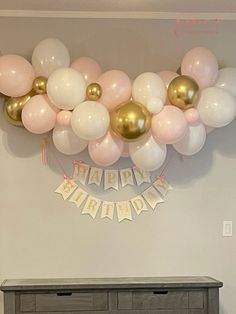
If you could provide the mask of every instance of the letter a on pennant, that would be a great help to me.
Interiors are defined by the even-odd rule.
[[[91,167],[88,181],[89,186],[91,184],[97,184],[95,185],[100,186],[103,174],[103,170],[99,168]]]
[[[154,210],[159,203],[163,203],[164,201],[161,197],[159,193],[158,194],[157,190],[152,186],[147,189],[147,190],[142,193],[142,195],[147,202],[151,207]]]

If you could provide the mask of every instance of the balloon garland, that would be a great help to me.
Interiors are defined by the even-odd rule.
[[[105,167],[114,164],[121,156],[130,157],[137,167],[146,171],[154,171],[162,166],[166,158],[167,144],[173,145],[174,149],[184,155],[193,155],[200,151],[204,145],[206,138],[207,130],[227,126],[236,116],[236,68],[226,68],[219,70],[217,60],[214,54],[206,48],[201,47],[193,48],[185,54],[181,64],[181,74],[170,71],[162,71],[158,73],[146,72],[141,74],[132,82],[125,72],[117,70],[111,70],[103,73],[98,63],[93,59],[86,57],[81,57],[70,63],[70,55],[64,44],[57,39],[50,38],[41,41],[35,48],[32,57],[32,64],[22,57],[17,55],[4,55],[0,57],[0,92],[5,95],[4,108],[4,115],[9,122],[16,126],[23,126],[31,133],[42,134],[53,130],[52,137],[54,145],[61,153],[69,155],[78,154],[87,147],[90,157],[97,165]]]

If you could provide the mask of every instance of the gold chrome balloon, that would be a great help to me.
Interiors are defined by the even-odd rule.
[[[131,100],[119,105],[115,109],[111,114],[111,127],[114,132],[125,141],[129,142],[134,141],[140,138],[140,137],[148,132],[151,126],[151,115],[148,110],[144,106],[139,103],[132,100]]]
[[[22,120],[21,118],[21,114],[24,106],[29,99],[35,95],[35,91],[33,90],[32,89],[29,93],[21,97],[11,98],[6,99],[4,103],[3,109],[6,120],[10,123],[15,126],[23,126]]]
[[[192,78],[188,76],[184,75],[180,75],[172,80],[168,87],[167,94],[168,94],[168,98],[171,104],[177,107],[182,110],[186,110],[195,106],[199,98],[200,94],[199,87],[196,81]]]
[[[42,76],[40,76],[36,78],[35,79],[33,83],[33,89],[36,93],[37,94],[46,94],[47,78]]]
[[[92,83],[87,86],[86,93],[88,100],[95,101],[99,100],[102,95],[102,87],[97,83]]]

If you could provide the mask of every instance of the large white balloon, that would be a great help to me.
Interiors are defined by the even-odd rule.
[[[165,86],[163,81],[156,73],[150,72],[146,72],[141,74],[134,80],[132,88],[132,95],[135,101],[139,102],[146,106],[149,111],[153,113],[157,113],[161,111],[165,102],[167,94]]]
[[[94,101],[86,101],[78,105],[77,105],[72,114],[71,120],[71,124],[72,128],[77,135],[82,138],[86,140],[95,140],[100,138],[104,136],[109,128],[110,118],[109,113],[105,106],[104,106],[98,102]]]
[[[199,101],[197,109],[198,109],[202,122],[206,125],[214,128],[226,126],[228,124],[235,118],[236,112],[236,102],[233,96],[223,89],[218,87],[210,87],[202,90],[201,97]]]
[[[52,73],[49,78],[47,84],[47,93],[49,98],[58,108],[67,110],[71,110],[75,108],[75,106],[83,102],[86,96],[86,83],[82,75],[77,71],[71,68],[60,68]]]
[[[81,152],[85,149],[88,144],[88,142],[78,137],[73,131],[71,127],[65,126],[59,126],[59,125],[54,128],[53,133],[53,142],[56,148],[62,153],[68,155],[72,155],[77,154]]]
[[[152,135],[147,135],[139,141],[135,142],[129,144],[129,149],[130,157],[136,166],[141,169],[147,171],[153,171],[161,167],[165,160],[167,152],[167,149],[165,144],[160,143],[154,139]]]
[[[64,44],[60,40],[53,38],[47,38],[38,43],[33,52],[32,57],[32,64],[35,70],[37,76],[49,77],[49,75],[57,69],[61,67],[68,67],[70,64],[70,56],[68,50]]]
[[[177,151],[183,155],[187,155],[188,156],[193,155],[197,153],[203,148],[206,138],[206,131],[205,127],[202,123],[198,123],[194,125],[190,125],[186,134],[182,140],[173,145],[176,151]]]
[[[229,92],[236,98],[236,68],[232,68],[232,67],[230,68],[226,68],[222,69],[219,71],[217,80],[215,84],[216,87],[220,87],[224,89]]]

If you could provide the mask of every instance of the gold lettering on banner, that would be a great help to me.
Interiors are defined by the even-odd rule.
[[[67,178],[63,180],[63,181],[55,191],[55,193],[61,194],[64,200],[65,200],[74,192],[77,187],[77,184],[71,179]]]
[[[151,207],[154,210],[159,203],[163,203],[164,201],[161,197],[159,193],[158,194],[157,190],[152,186],[147,189],[147,190],[142,193],[142,195],[146,201]]]
[[[151,177],[149,172],[145,171],[142,170],[136,167],[133,167],[133,170],[136,181],[138,186],[139,186],[143,183],[151,183]]]
[[[101,218],[108,218],[112,220],[113,219],[114,211],[115,204],[112,202],[103,202],[102,205],[102,209]]]
[[[121,182],[122,187],[125,187],[127,185],[134,185],[133,175],[132,170],[131,168],[126,168],[128,169],[124,169],[120,170],[120,174]]]
[[[74,163],[74,168],[73,179],[76,181],[78,181],[84,185],[85,185],[88,175],[90,167],[86,164],[82,162],[76,161]]]
[[[162,176],[158,177],[156,181],[153,184],[156,189],[164,196],[170,191],[173,189],[172,187],[167,181],[165,177],[166,176]]]
[[[89,214],[94,220],[95,216],[96,218],[97,212],[101,204],[101,200],[91,196],[90,195],[87,199],[82,211],[82,214]]]
[[[135,210],[138,215],[143,211],[147,211],[148,209],[148,208],[142,196],[141,195],[136,197],[132,199],[131,198],[131,203]]]
[[[81,188],[77,188],[77,189],[73,195],[71,197],[69,201],[75,203],[78,208],[79,208],[88,196],[88,193],[87,193],[83,190]]]
[[[125,201],[121,202],[117,202],[116,204],[118,220],[120,222],[125,219],[132,220],[132,216],[131,207],[129,201]]]
[[[88,183],[89,184],[93,184],[93,183],[97,185],[98,186],[100,186],[102,178],[103,172],[103,170],[99,168],[92,167],[90,170],[89,178]]]
[[[104,190],[106,190],[110,188],[112,188],[116,190],[118,190],[119,185],[118,180],[118,170],[105,170],[104,173]]]

